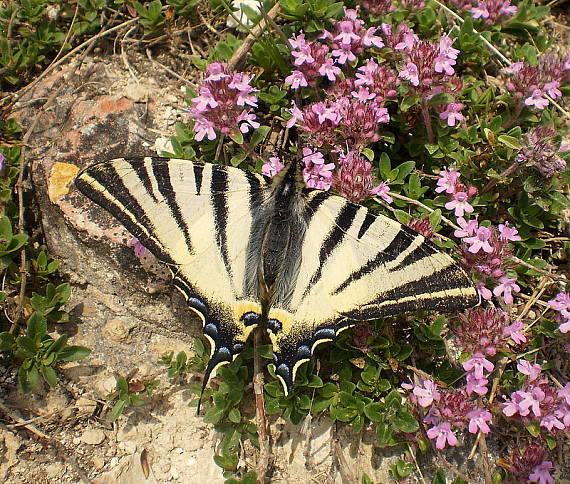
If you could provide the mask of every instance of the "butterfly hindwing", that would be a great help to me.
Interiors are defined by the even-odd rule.
[[[202,319],[204,333],[211,343],[211,356],[204,381],[221,364],[229,363],[242,348],[249,334],[256,324],[256,318],[242,318],[244,314],[260,314],[255,285],[255,269],[260,251],[250,234],[255,231],[255,223],[264,217],[262,211],[267,193],[268,181],[262,176],[234,168],[183,160],[148,157],[146,158],[118,159],[93,165],[82,171],[76,179],[76,186],[86,195],[104,208],[116,218],[147,248],[171,269],[176,287],[184,294],[190,308]]]

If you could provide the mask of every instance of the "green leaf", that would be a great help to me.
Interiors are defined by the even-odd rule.
[[[236,144],[241,145],[244,143],[243,133],[242,135],[241,131],[235,131],[230,134],[230,137]]]
[[[12,351],[13,347],[16,343],[16,339],[14,335],[8,332],[3,332],[1,333],[0,334],[0,351]]]
[[[253,149],[254,148],[265,139],[269,132],[271,128],[268,126],[261,126],[255,130],[252,135],[250,141],[250,145]]]
[[[123,412],[126,406],[126,401],[124,400],[118,400],[113,407],[110,413],[109,414],[108,418],[110,422],[114,422]]]
[[[378,423],[376,428],[377,442],[380,447],[384,447],[391,446],[396,444],[395,440],[393,436],[393,431],[390,425],[385,423]]]
[[[40,371],[43,377],[46,382],[50,387],[54,387],[57,385],[58,379],[57,375],[53,367],[49,366],[42,366],[41,368],[40,366]]]
[[[391,409],[398,410],[401,408],[402,397],[398,391],[394,389],[386,396],[384,400],[386,407]]]
[[[64,347],[59,353],[57,359],[65,361],[77,361],[85,358],[91,354],[91,349],[83,346],[73,345]]]
[[[204,423],[216,424],[220,422],[223,418],[225,414],[225,408],[220,408],[216,406],[210,408],[206,411],[203,419]]]
[[[394,209],[394,215],[395,217],[398,221],[399,222],[404,225],[408,224],[412,219],[412,216],[406,212],[403,211],[398,209]]]
[[[506,135],[500,135],[497,139],[498,141],[509,148],[516,150],[520,150],[521,148],[520,140],[514,137]]]
[[[416,419],[412,415],[407,412],[400,410],[397,415],[393,418],[392,423],[399,431],[406,433],[411,433],[415,432],[419,429],[419,425]]]
[[[201,357],[207,354],[205,347],[205,346],[202,340],[198,338],[194,338],[194,349],[197,355]]]
[[[385,406],[377,402],[373,402],[368,404],[364,408],[364,413],[366,417],[370,420],[374,422],[378,422],[382,421],[385,417]]]
[[[262,345],[258,346],[256,350],[258,355],[259,355],[264,358],[271,360],[273,360],[273,347],[270,343],[269,345]]]
[[[47,321],[45,317],[38,312],[34,312],[29,318],[27,322],[27,336],[31,339],[37,344],[40,343],[47,332]]]
[[[24,335],[17,337],[16,342],[19,348],[27,357],[31,357],[35,356],[39,348],[32,339]]]
[[[127,394],[128,392],[128,384],[126,378],[122,376],[116,376],[116,389],[122,394]]]
[[[239,461],[238,453],[232,453],[228,455],[214,455],[214,462],[220,467],[227,471],[233,471],[237,470],[237,466]]]
[[[240,423],[241,419],[241,414],[238,408],[232,408],[229,413],[228,416],[229,420],[234,423]]]

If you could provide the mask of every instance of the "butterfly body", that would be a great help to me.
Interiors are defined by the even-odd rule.
[[[390,219],[333,194],[305,188],[299,167],[292,163],[272,179],[236,168],[183,160],[149,157],[113,160],[92,165],[77,175],[76,185],[83,193],[111,213],[151,252],[170,267],[176,287],[183,293],[189,306],[202,320],[204,334],[211,343],[211,357],[206,370],[205,381],[218,366],[231,362],[242,349],[250,333],[258,326],[266,327],[273,346],[276,372],[287,394],[293,384],[298,366],[308,360],[318,344],[335,339],[339,332],[357,323],[414,310],[429,309],[449,311],[472,306],[479,302],[476,292],[466,275],[449,257],[420,235]]]

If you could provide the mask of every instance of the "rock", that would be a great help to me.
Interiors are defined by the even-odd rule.
[[[83,443],[91,445],[98,445],[102,443],[105,439],[105,434],[102,430],[94,429],[89,429],[84,431],[80,438]]]
[[[103,469],[106,463],[105,459],[99,456],[94,456],[92,459],[92,463],[94,467],[94,468],[99,470]]]
[[[115,341],[125,341],[128,339],[130,331],[135,327],[136,323],[132,318],[118,317],[110,320],[103,326],[102,331],[102,335],[106,337]]]
[[[0,429],[0,482],[3,482],[9,470],[18,463],[17,452],[20,447],[21,443],[17,436],[6,430]]]

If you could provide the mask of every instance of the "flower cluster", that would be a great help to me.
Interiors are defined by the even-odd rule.
[[[359,202],[367,197],[379,194],[383,198],[390,203],[393,200],[383,190],[385,183],[373,188],[372,164],[363,156],[354,150],[347,153],[341,152],[339,156],[339,161],[336,172],[333,178],[332,183],[333,188],[344,197],[354,202]]]
[[[430,217],[425,217],[421,219],[413,219],[406,225],[422,235],[427,239],[431,239],[434,234],[434,229],[429,218]]]
[[[327,144],[331,146],[341,145],[348,138],[359,148],[379,140],[378,126],[389,121],[388,111],[377,101],[366,102],[358,99],[344,96],[335,100],[330,99],[325,102],[319,102],[306,106],[301,110],[294,104],[291,110],[292,117],[287,124],[287,128],[295,125],[306,133],[306,137],[310,143],[319,146]]]
[[[448,84],[448,77],[455,74],[454,67],[459,51],[452,47],[454,40],[447,36],[441,37],[438,44],[420,40],[416,37],[408,34],[404,38],[404,48],[400,49],[404,60],[405,68],[399,72],[399,77],[407,81],[417,90],[423,93],[435,94],[443,91]]]
[[[550,102],[546,95],[553,99],[561,98],[562,94],[559,88],[566,82],[570,81],[570,57],[565,61],[552,54],[540,56],[537,66],[532,66],[525,62],[517,62],[505,69],[505,73],[509,76],[506,86],[509,91],[513,92],[515,96],[521,100],[522,105],[531,106],[542,111]]]
[[[567,291],[562,291],[556,295],[556,297],[548,302],[549,306],[553,309],[558,312],[558,319],[560,323],[559,329],[562,333],[566,333],[570,331],[570,295]]]
[[[363,53],[365,47],[373,47],[382,48],[384,45],[382,38],[376,35],[377,27],[364,28],[364,21],[358,18],[358,9],[345,9],[345,17],[334,25],[335,32],[324,31],[321,38],[330,40],[333,48],[332,55],[339,64],[356,61],[356,56]]]
[[[550,178],[554,175],[560,173],[566,169],[566,161],[557,154],[562,151],[561,145],[554,142],[553,137],[557,134],[554,129],[546,126],[541,126],[531,129],[526,135],[524,141],[524,145],[519,151],[515,160],[519,163],[527,163],[534,167],[540,174],[546,178]]]
[[[444,192],[450,196],[451,200],[444,205],[446,209],[454,211],[456,217],[463,217],[465,213],[472,213],[474,210],[473,206],[469,204],[469,200],[477,194],[477,189],[472,186],[466,186],[458,180],[461,176],[457,169],[451,168],[450,170],[441,170],[439,179],[437,183],[436,193],[440,193]]]
[[[423,421],[431,426],[427,432],[429,438],[436,441],[436,448],[443,449],[446,445],[453,446],[457,445],[458,439],[452,430],[462,430],[467,427],[469,432],[473,434],[478,432],[489,433],[490,429],[488,424],[492,419],[491,413],[484,408],[478,407],[476,402],[470,398],[465,389],[438,389],[436,383],[429,379],[421,381],[418,385],[403,384],[402,387],[407,390],[412,390],[410,400],[421,407],[429,409]]]
[[[501,403],[502,411],[505,416],[520,419],[524,426],[534,422],[551,433],[564,432],[570,430],[570,382],[565,387],[557,389],[545,379],[540,378],[541,366],[537,364],[532,364],[525,360],[520,360],[516,368],[527,377],[522,390],[515,391]]]
[[[322,43],[306,41],[304,33],[301,33],[288,40],[292,48],[291,53],[295,59],[294,64],[297,68],[285,80],[286,83],[291,84],[292,88],[296,89],[310,85],[314,86],[317,80],[320,76],[324,76],[330,81],[334,81],[341,72],[341,69],[335,65],[328,46]]]
[[[260,126],[251,110],[257,106],[257,98],[252,94],[257,90],[250,85],[251,77],[243,73],[232,73],[226,64],[215,62],[208,66],[203,83],[199,89],[199,96],[192,99],[192,105],[188,110],[190,115],[194,120],[195,141],[201,141],[206,137],[210,140],[215,140],[217,130],[224,135],[230,135],[238,131],[245,133]]]
[[[485,357],[494,356],[498,351],[506,350],[509,343],[518,344],[527,342],[526,337],[523,333],[524,325],[521,320],[510,324],[508,313],[492,308],[477,308],[467,311],[459,316],[459,325],[453,329],[456,336],[456,341],[461,351],[472,354],[471,358],[463,363],[463,367],[466,372],[466,392],[470,395],[474,393],[484,396],[488,391],[487,386],[489,382],[486,376],[494,370],[494,364]]]
[[[513,293],[518,293],[521,289],[516,283],[516,278],[508,277],[507,272],[512,252],[509,247],[509,242],[520,240],[516,229],[510,227],[506,224],[500,224],[498,228],[492,227],[479,226],[477,219],[468,221],[459,217],[458,222],[461,228],[455,231],[454,235],[463,239],[463,243],[460,249],[462,256],[461,262],[464,267],[477,273],[481,280],[476,285],[481,297],[488,300],[493,295],[497,297],[502,296],[506,304],[513,304]],[[492,292],[485,285],[490,282],[496,284]]]
[[[482,19],[488,24],[499,24],[505,21],[510,17],[516,14],[518,10],[516,6],[512,5],[510,0],[448,0],[456,9],[470,12],[474,19]]]
[[[323,190],[328,190],[332,183],[332,171],[335,167],[335,163],[325,163],[324,157],[322,153],[309,147],[302,148],[304,168],[303,171],[303,177],[307,186],[308,187]]]
[[[517,481],[526,482],[524,481],[537,482],[541,484],[554,484],[554,479],[550,473],[553,469],[553,465],[551,461],[546,460],[547,454],[544,442],[534,442],[530,443],[520,443],[512,448],[509,456],[505,460],[509,465],[509,470],[513,478]]]
[[[463,217],[467,213],[473,213],[474,209],[468,200],[477,193],[476,188],[463,185],[459,180],[460,174],[455,168],[440,171],[440,177],[437,182],[436,193],[446,193],[453,199],[445,204],[445,208],[454,211],[459,227],[454,233],[455,236],[461,238],[463,243],[461,247],[462,258],[461,263],[467,268],[475,272],[481,279],[476,285],[480,295],[485,299],[489,299],[493,296],[502,296],[506,304],[513,304],[513,293],[519,292],[520,288],[516,283],[516,279],[507,276],[508,261],[512,254],[508,243],[522,240],[516,228],[510,227],[507,222],[496,227],[480,225],[477,218],[467,220]],[[490,281],[496,284],[492,292],[486,287],[485,283]]]
[[[378,16],[386,14],[391,12],[395,10],[395,6],[391,0],[365,0],[362,2],[362,6],[371,13],[372,13]]]
[[[471,13],[474,19],[483,19],[488,24],[498,24],[517,13],[517,7],[511,4],[510,0],[476,0],[476,5],[470,8]]]
[[[461,349],[472,354],[480,353],[486,355],[493,356],[499,351],[507,349],[508,343],[520,344],[526,342],[526,338],[521,331],[524,329],[524,324],[518,320],[511,324],[508,313],[504,311],[492,308],[476,308],[467,311],[460,315],[460,323],[458,327],[454,328],[457,342]]]

